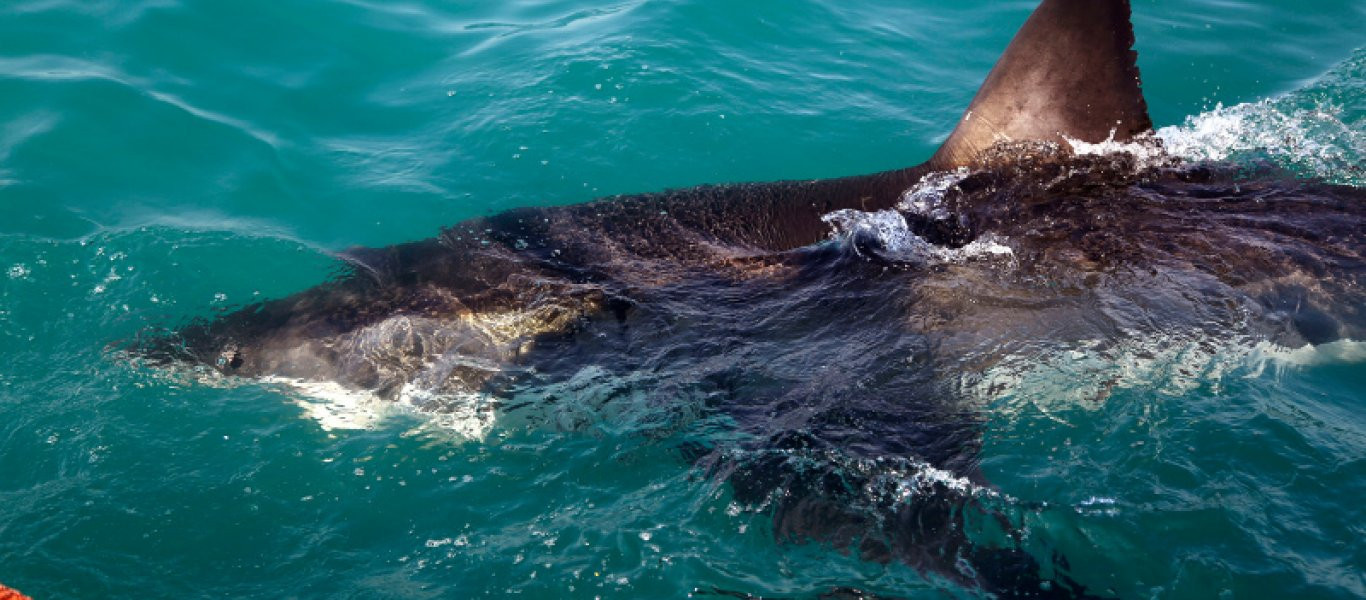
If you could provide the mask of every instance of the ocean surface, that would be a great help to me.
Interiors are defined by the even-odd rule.
[[[453,598],[516,595],[529,598],[627,598],[725,594],[809,598],[843,587],[896,597],[973,596],[902,565],[867,562],[824,545],[776,542],[769,513],[735,504],[730,487],[698,474],[678,448],[716,429],[707,419],[678,419],[670,432],[648,429],[637,407],[608,402],[592,377],[564,389],[560,419],[483,427],[339,397],[324,401],[271,383],[227,385],[131,365],[110,348],[138,333],[305,289],[339,274],[338,250],[432,237],[441,226],[515,207],[577,203],[605,195],[724,182],[822,178],[917,165],[945,138],[1033,2],[683,1],[394,2],[8,0],[0,5],[0,581],[37,598]],[[984,399],[983,473],[1000,491],[1028,507],[1027,530],[1069,558],[1075,577],[1091,589],[1128,598],[1361,598],[1366,590],[1366,353],[1351,343],[1320,351],[1277,347],[1173,349],[1156,340],[1127,356],[1062,360],[1000,373]],[[1277,165],[1303,177],[1366,187],[1366,4],[1356,0],[1135,0],[1136,45],[1150,112],[1169,150],[1187,158]]]

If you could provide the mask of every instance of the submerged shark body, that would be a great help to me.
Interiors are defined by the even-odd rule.
[[[820,540],[875,560],[899,560],[959,582],[1007,595],[1080,595],[1068,577],[1059,558],[1044,566],[1010,542],[1018,536],[977,468],[982,416],[964,390],[994,365],[1047,350],[1086,347],[1097,351],[1145,336],[1301,346],[1365,337],[1366,191],[1212,166],[1185,167],[1146,155],[1154,146],[1134,146],[1129,154],[1089,155],[1086,142],[1141,140],[1151,127],[1138,85],[1127,1],[1045,0],[1012,43],[945,145],[926,165],[843,179],[700,187],[561,207],[521,209],[452,226],[434,239],[344,254],[353,272],[335,281],[137,342],[133,350],[152,359],[206,365],[228,375],[331,382],[438,413],[469,410],[471,402],[502,417],[552,414],[556,396],[594,387],[596,394],[644,394],[644,404],[661,407],[640,428],[667,431],[701,415],[718,414],[734,429],[733,444],[691,448],[691,459],[732,488],[739,502],[772,510],[780,539]],[[1005,544],[977,544],[975,530],[1004,531]]]

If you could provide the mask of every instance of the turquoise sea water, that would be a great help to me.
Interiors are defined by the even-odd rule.
[[[0,580],[37,598],[158,597],[682,597],[696,590],[807,597],[845,586],[896,596],[937,596],[942,585],[903,566],[867,563],[816,544],[777,544],[763,512],[736,510],[727,488],[694,474],[675,448],[706,427],[643,436],[631,407],[602,402],[589,386],[573,397],[559,426],[503,426],[478,440],[418,415],[394,414],[356,428],[312,417],[289,392],[268,386],[221,386],[132,368],[111,356],[108,345],[144,329],[307,288],[337,273],[333,250],[431,237],[443,225],[517,206],[573,203],[604,195],[714,182],[837,176],[919,164],[942,140],[1033,3],[697,2],[244,2],[11,0],[0,6],[0,499]],[[1028,515],[1029,527],[1068,557],[1080,581],[1125,597],[1366,597],[1366,417],[1366,358],[1351,347],[1331,356],[1276,349],[1165,348],[1157,344],[1131,355],[1014,371],[989,401],[983,470],[1011,497],[1055,507]],[[1305,175],[1362,186],[1366,140],[1366,5],[1356,1],[1248,2],[1187,0],[1135,3],[1137,47],[1151,114],[1169,145],[1186,157],[1275,161]]]

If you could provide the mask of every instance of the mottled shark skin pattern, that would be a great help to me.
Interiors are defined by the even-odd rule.
[[[1158,156],[1138,79],[1127,0],[1044,0],[1006,51],[943,148],[926,164],[876,174],[825,180],[711,186],[605,199],[573,206],[519,209],[450,226],[433,239],[342,253],[350,273],[308,290],[144,337],[129,344],[130,352],[151,363],[197,365],[235,378],[274,377],[330,382],[442,414],[480,393],[505,418],[536,414],[535,393],[586,378],[630,389],[658,409],[660,435],[686,427],[701,415],[722,415],[734,428],[733,443],[708,442],[683,449],[698,471],[729,485],[738,503],[773,514],[775,535],[784,542],[820,542],[874,561],[901,561],[935,577],[1007,597],[1086,597],[1060,556],[1038,557],[1023,550],[1011,506],[978,470],[984,416],[964,384],[1011,357],[1084,343],[1100,350],[1147,337],[1207,344],[1267,342],[1292,347],[1366,338],[1366,190],[1292,178],[1275,170],[1180,164]],[[1093,155],[1081,143],[1136,142],[1131,153]]]

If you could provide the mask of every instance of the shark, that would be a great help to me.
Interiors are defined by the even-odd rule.
[[[727,184],[606,198],[578,205],[523,208],[454,224],[431,239],[339,252],[345,274],[296,293],[144,334],[126,344],[128,352],[154,365],[185,365],[234,379],[325,383],[437,414],[463,413],[491,420],[535,419],[573,428],[573,413],[546,408],[568,394],[636,394],[656,410],[640,429],[666,436],[704,415],[717,415],[731,430],[721,441],[692,442],[679,450],[709,480],[728,485],[738,503],[772,514],[774,536],[785,543],[823,543],[870,561],[900,561],[941,580],[1005,597],[1085,597],[1093,593],[1071,576],[1067,558],[1027,552],[1007,501],[984,477],[979,466],[984,418],[969,389],[989,369],[1052,349],[1114,347],[1138,338],[1309,347],[1362,339],[1366,321],[1366,190],[1292,176],[1273,168],[1183,163],[1167,156],[1154,136],[1141,86],[1128,0],[1043,0],[1011,41],[942,146],[922,165],[836,179]]]

